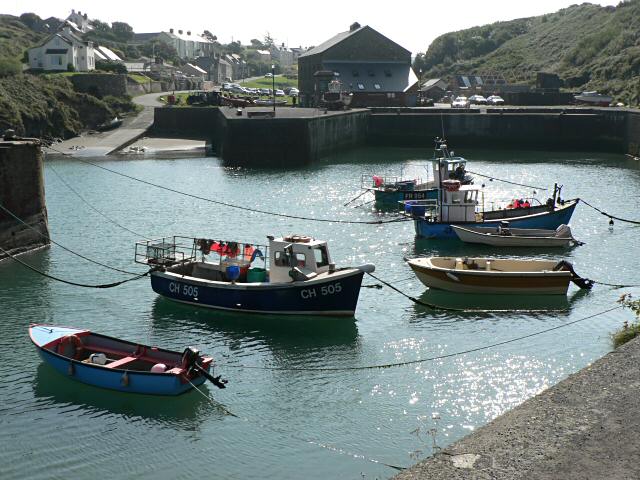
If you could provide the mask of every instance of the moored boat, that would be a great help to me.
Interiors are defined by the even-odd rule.
[[[571,280],[582,288],[591,288],[591,282],[578,276],[569,262],[563,261],[558,262],[549,260],[527,260],[457,257],[432,257],[412,259],[407,262],[422,283],[427,287],[461,293],[487,293],[491,294],[536,295],[544,294],[566,295]]]
[[[589,105],[600,106],[609,106],[613,100],[613,97],[593,91],[587,91],[589,92],[584,92],[574,97],[577,103]]]
[[[399,201],[437,199],[440,186],[443,181],[454,179],[459,181],[464,185],[473,184],[473,178],[466,172],[466,159],[456,156],[448,148],[445,139],[436,138],[433,158],[424,166],[431,178],[424,179],[407,177],[401,171],[400,176],[392,176],[364,175],[361,180],[362,188],[374,193],[375,201],[378,206],[396,206]]]
[[[248,313],[310,315],[354,316],[364,273],[375,271],[374,265],[337,268],[331,259],[327,242],[300,235],[291,235],[279,238],[269,237],[269,245],[262,245],[181,237],[172,237],[136,243],[136,261],[157,267],[150,274],[152,287],[155,292],[171,300],[209,308]],[[214,261],[205,260],[210,255],[214,255]],[[197,259],[198,252],[202,258]]]
[[[59,372],[83,383],[99,387],[132,393],[159,395],[179,395],[203,383],[208,379],[220,388],[224,388],[226,381],[211,375],[213,358],[201,355],[195,348],[187,347],[182,353],[143,345],[95,333],[88,330],[40,324],[32,324],[29,329],[30,337],[43,360]]]
[[[456,225],[450,225],[457,237],[462,241],[467,243],[480,244],[505,247],[567,247],[581,244],[573,237],[569,225],[560,225],[556,230],[511,228],[509,221],[504,221],[495,228],[491,227],[475,227]]]
[[[498,228],[503,221],[508,221],[512,228],[525,229],[539,229],[554,230],[563,224],[569,224],[572,215],[578,203],[579,199],[565,200],[560,199],[560,189],[556,187],[553,195],[545,204],[540,203],[535,205],[531,201],[526,207],[498,209],[488,211],[479,208],[479,189],[472,186],[462,186],[454,180],[448,182],[439,192],[438,200],[418,201],[412,204],[405,203],[403,215],[413,218],[417,236],[427,238],[450,239],[458,239],[452,226],[456,225],[468,228]]]

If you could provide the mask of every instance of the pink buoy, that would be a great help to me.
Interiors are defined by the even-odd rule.
[[[153,373],[162,373],[166,372],[167,368],[165,364],[159,363],[152,366],[151,371]]]

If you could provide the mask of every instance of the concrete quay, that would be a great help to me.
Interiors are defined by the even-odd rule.
[[[640,367],[640,338],[636,338],[575,374],[494,420],[430,458],[423,461],[397,475],[395,480],[475,480],[479,479],[594,480],[630,480],[640,478]]]

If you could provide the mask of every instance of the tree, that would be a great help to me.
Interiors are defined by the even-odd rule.
[[[202,35],[203,37],[212,42],[216,42],[217,40],[217,36],[213,35],[209,30],[204,30],[203,34]]]
[[[92,20],[91,23],[94,28],[97,32],[111,33],[111,27],[106,23],[99,20]]]
[[[119,40],[125,42],[133,38],[133,28],[128,24],[124,22],[113,22],[111,27],[114,34]]]
[[[267,32],[264,37],[263,44],[266,49],[270,49],[274,47],[275,45],[275,40],[270,36],[269,32]]]
[[[32,30],[37,31],[42,31],[44,25],[42,20],[37,14],[33,13],[24,13],[19,17],[20,21]]]
[[[250,40],[251,48],[256,49],[264,49],[265,47],[265,46],[260,40],[256,39],[252,39]]]

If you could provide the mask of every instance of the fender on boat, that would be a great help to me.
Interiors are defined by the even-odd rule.
[[[355,267],[356,269],[361,271],[365,273],[373,273],[375,270],[375,265],[371,264],[366,264],[362,265]]]

